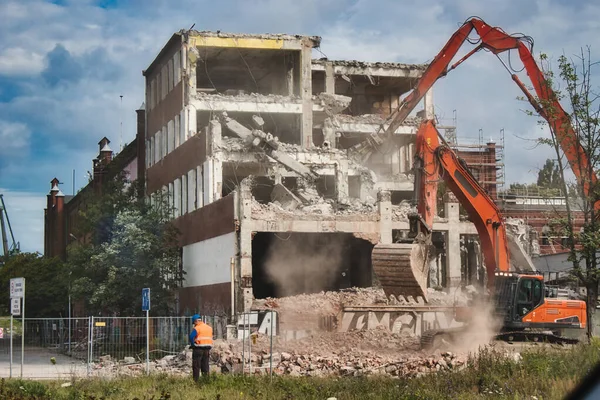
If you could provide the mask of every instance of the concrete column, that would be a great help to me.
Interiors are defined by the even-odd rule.
[[[328,60],[325,64],[325,93],[331,94],[335,94],[335,79],[333,63],[329,61]]]
[[[239,219],[239,231],[240,269],[240,287],[235,292],[241,294],[241,306],[244,311],[249,311],[251,307],[253,299],[252,278],[252,222],[251,218],[252,198],[251,190],[245,183],[240,184]],[[237,300],[235,304],[240,304]]]
[[[200,165],[196,167],[196,182],[197,180],[196,186],[197,194],[196,192],[197,200],[197,208],[199,208],[203,207],[205,203],[204,200],[204,192],[205,194],[204,185],[205,181],[204,178],[203,165]]]
[[[335,130],[331,117],[326,117],[323,123],[323,130],[324,140],[329,142],[331,148],[336,148],[336,139]]]
[[[312,46],[311,42],[306,40],[302,44],[302,48],[300,58],[301,69],[300,82],[302,102],[302,118],[301,141],[301,146],[304,148],[310,148],[313,146],[312,135],[313,122],[312,107],[312,63],[311,58]]]
[[[348,160],[341,159],[336,165],[336,182],[337,198],[339,202],[343,199],[347,199],[349,195],[348,178]]]
[[[294,74],[295,69],[294,66],[294,62],[291,62],[287,69],[286,74],[286,94],[289,96],[293,96],[295,95]],[[275,86],[277,83],[278,85],[277,80],[273,80]]]
[[[390,244],[393,242],[392,237],[392,224],[391,195],[389,191],[382,190],[378,192],[378,205],[380,217],[380,244]]]
[[[187,78],[187,91],[186,95],[195,95],[197,82],[196,81],[196,71],[198,56],[198,51],[196,47],[187,48],[184,46],[183,59],[185,62],[185,78]]]
[[[435,115],[433,100],[433,90],[432,88],[425,94],[424,99],[425,118],[428,119],[434,119]]]
[[[207,157],[213,156],[219,149],[220,144],[222,139],[222,126],[218,121],[213,119],[209,123],[206,130],[206,143]]]
[[[367,198],[370,196],[371,192],[371,185],[369,184],[361,177],[360,186],[360,200],[363,202],[367,201]]]
[[[218,200],[222,197],[223,177],[223,172],[222,161],[217,158],[213,162],[213,183],[212,190],[214,194],[213,195],[214,200]]]
[[[202,164],[203,176],[203,181],[202,185],[203,189],[203,205],[207,205],[213,202],[213,193],[211,189],[212,185],[212,165],[213,159],[208,159]]]
[[[406,149],[407,145],[401,145],[398,149],[398,157],[399,169],[399,173],[405,173],[407,170],[407,159],[406,155],[407,151]]]
[[[180,144],[182,144],[192,136],[193,136],[198,132],[197,125],[197,112],[195,108],[191,106],[187,106],[184,112],[185,117],[184,129],[184,135],[183,140],[180,140]]]
[[[401,163],[400,156],[401,148],[396,148],[391,154],[391,160],[392,174],[395,175],[399,174],[401,171]]]
[[[461,281],[461,266],[460,243],[460,229],[459,208],[459,204],[455,197],[453,195],[444,197],[445,202],[444,204],[445,216],[448,221],[448,225],[446,249],[447,255],[446,259],[447,261],[446,272],[447,282],[449,287],[456,287],[460,285]]]

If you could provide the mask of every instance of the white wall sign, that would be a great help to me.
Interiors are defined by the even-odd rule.
[[[10,279],[10,297],[11,299],[18,298],[22,298],[24,294],[24,292],[25,278],[20,277],[22,278],[14,278]]]

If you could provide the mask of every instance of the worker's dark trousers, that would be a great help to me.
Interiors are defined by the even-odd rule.
[[[192,361],[193,378],[195,381],[199,381],[200,371],[204,377],[208,377],[209,373],[209,366],[210,348],[193,348]]]

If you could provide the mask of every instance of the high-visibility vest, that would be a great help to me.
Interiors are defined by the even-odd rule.
[[[207,324],[200,322],[193,327],[196,331],[196,336],[194,340],[194,345],[197,347],[207,347],[209,348],[213,346],[213,332],[212,327]]]

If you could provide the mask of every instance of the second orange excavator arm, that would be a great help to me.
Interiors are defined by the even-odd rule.
[[[496,27],[492,27],[479,18],[470,18],[452,35],[446,44],[429,65],[410,94],[404,98],[389,119],[390,123],[381,136],[373,133],[366,142],[368,146],[375,147],[383,143],[383,137],[389,137],[397,130],[437,80],[461,64],[478,51],[483,49],[497,55],[506,51],[517,50],[538,98],[533,96],[516,74],[499,58],[512,77],[536,111],[550,124],[576,178],[583,188],[585,195],[591,195],[594,189],[598,187],[598,178],[592,168],[589,158],[572,125],[569,117],[560,104],[556,94],[550,86],[542,71],[531,54],[532,40],[525,36],[513,36]],[[470,40],[469,35],[474,29],[479,37],[478,45],[452,65],[450,64],[466,40]],[[600,200],[593,206],[600,216]]]
[[[440,136],[432,120],[427,120],[421,124],[417,133],[415,153],[415,192],[417,196],[417,210],[426,231],[431,232],[436,209],[437,186],[440,179],[444,180],[447,185],[467,212],[470,220],[476,227],[480,240],[488,275],[488,286],[493,285],[495,271],[509,271],[509,252],[505,227],[499,210],[491,198],[472,175],[466,166],[446,143],[440,143]]]

